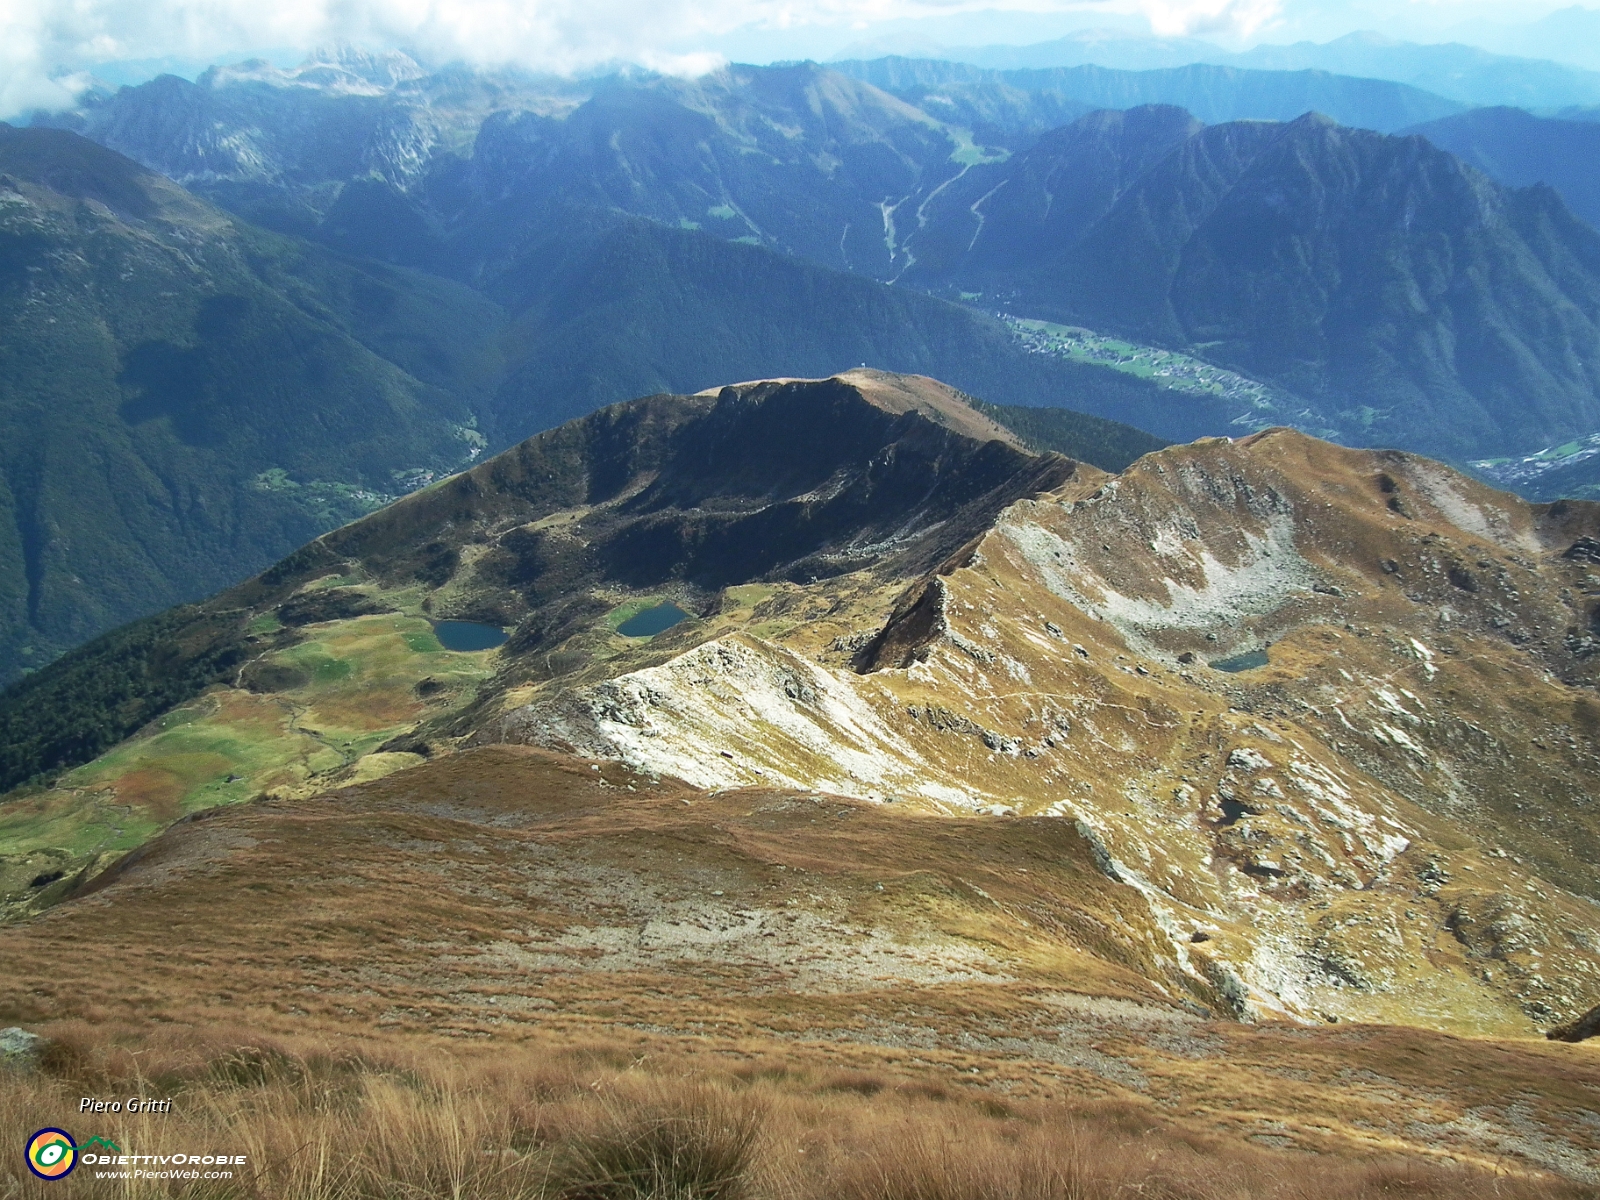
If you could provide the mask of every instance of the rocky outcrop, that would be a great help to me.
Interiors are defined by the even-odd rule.
[[[1545,1036],[1550,1040],[1577,1043],[1600,1035],[1600,1005],[1597,1005],[1582,1016],[1573,1021],[1549,1030]]]
[[[1168,941],[1159,953],[1180,973],[1240,1015],[1410,1022],[1413,1006],[1447,988],[1488,1027],[1530,1032],[1577,1008],[1600,971],[1584,897],[1592,897],[1592,713],[1586,691],[1597,666],[1566,651],[1561,634],[1588,613],[1586,566],[1564,552],[1598,527],[1600,506],[1536,509],[1411,455],[1347,450],[1285,430],[1158,451],[1110,481],[1085,477],[1007,507],[984,536],[964,543],[909,587],[882,585],[877,633],[828,640],[836,627],[724,635],[650,666],[540,699],[507,715],[499,737],[606,759],[711,789],[777,784],[951,815],[1050,816],[1077,823],[1105,876],[1136,891]],[[819,618],[848,611],[852,585],[840,577],[800,586]]]

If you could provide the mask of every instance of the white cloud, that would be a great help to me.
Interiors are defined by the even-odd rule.
[[[257,47],[313,47],[338,40],[380,46],[418,46],[437,59],[463,58],[478,63],[514,62],[563,72],[619,59],[679,70],[701,69],[713,62],[695,42],[756,22],[775,27],[943,9],[936,0],[655,0],[0,0],[0,115],[64,101],[62,75],[107,62],[169,57],[222,61]]]
[[[1248,38],[1259,32],[1282,13],[1282,0],[1149,0],[1139,5],[1149,20],[1154,33],[1165,36],[1196,36],[1219,35],[1235,39]]]
[[[713,60],[704,52],[708,42],[737,30],[861,29],[883,22],[1001,9],[1009,12],[1143,14],[1157,33],[1243,38],[1269,28],[1284,0],[0,0],[0,115],[64,103],[69,89],[63,76],[108,62],[169,56],[221,61],[258,47],[311,47],[340,40],[376,45],[423,47],[431,56],[487,63],[519,62],[537,68],[566,71],[626,59],[679,72],[702,69]],[[1330,0],[1337,7],[1359,8],[1360,0]],[[1474,0],[1427,0],[1432,5],[1470,4]]]

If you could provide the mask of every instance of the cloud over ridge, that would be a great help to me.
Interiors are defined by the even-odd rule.
[[[492,65],[512,63],[564,73],[622,60],[677,73],[703,72],[716,62],[706,43],[738,29],[759,28],[776,33],[822,26],[856,30],[881,22],[986,10],[1147,16],[1156,32],[1253,34],[1278,13],[1282,0],[273,0],[0,0],[0,116],[68,104],[96,64],[168,56],[217,61],[261,47],[310,48],[339,40],[380,47],[419,47],[430,58]]]

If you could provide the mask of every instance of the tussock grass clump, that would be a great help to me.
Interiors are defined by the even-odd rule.
[[[1440,1163],[1350,1161],[1329,1156],[1266,1154],[1235,1145],[1192,1142],[1152,1128],[1131,1135],[1111,1112],[1104,1121],[1080,1114],[1055,1114],[1053,1119],[978,1121],[911,1110],[901,1121],[868,1130],[834,1165],[825,1188],[810,1194],[830,1200],[1396,1200],[1532,1200],[1536,1197],[1576,1198],[1587,1193],[1572,1185],[1479,1173]]]
[[[889,1081],[876,1075],[857,1072],[850,1072],[832,1076],[825,1082],[824,1087],[831,1091],[849,1092],[868,1097],[876,1096],[890,1086]]]
[[[747,1096],[738,1096],[703,1083],[689,1083],[675,1091],[659,1086],[640,1096],[602,1098],[593,1120],[594,1128],[570,1139],[564,1150],[557,1191],[565,1200],[740,1200],[749,1194],[750,1178],[766,1115],[765,1106]]]

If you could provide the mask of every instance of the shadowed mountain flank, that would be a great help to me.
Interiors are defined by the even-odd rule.
[[[1576,219],[1549,187],[1510,191],[1427,142],[1343,128],[1315,114],[1285,124],[1238,122],[1199,129],[1170,109],[1092,115],[1000,164],[979,165],[929,203],[908,282],[1005,297],[1011,311],[1122,333],[1138,341],[1195,349],[1207,359],[1280,384],[1307,403],[1294,422],[1360,444],[1386,443],[1460,459],[1542,449],[1556,440],[1539,432],[1559,425],[1564,439],[1600,428],[1600,235]]]
[[[469,353],[470,337],[445,354],[434,353],[459,330],[456,318],[480,317],[493,306],[441,281],[416,289],[388,270],[357,268],[317,250],[242,225],[159,176],[72,133],[0,128],[0,680],[44,665],[64,650],[126,620],[228,586],[320,532],[365,513],[404,490],[396,475],[444,473],[469,461],[476,435],[467,397],[434,381],[451,373],[415,361]],[[383,356],[396,340],[408,342],[421,378]],[[351,294],[363,301],[339,312]]]
[[[1476,110],[1414,127],[1406,132],[1420,135],[1507,186],[1526,187],[1544,184],[1556,190],[1574,213],[1594,227],[1600,227],[1600,122],[1535,116],[1519,108],[1497,107]]]
[[[1216,397],[1193,397],[1177,407],[1158,384],[1099,365],[1069,362],[1029,352],[1003,322],[969,307],[783,256],[768,249],[637,219],[565,212],[557,220],[526,212],[503,214],[505,227],[491,226],[485,249],[494,251],[481,283],[512,316],[504,340],[510,352],[506,375],[486,409],[485,428],[507,443],[620,400],[657,392],[692,393],[736,379],[825,376],[856,365],[935,376],[975,396],[1010,406],[1066,407],[1127,425],[1157,419],[1169,436],[1190,437],[1225,427],[1232,414]]]
[[[708,591],[771,577],[813,579],[869,566],[907,572],[948,555],[1020,495],[1051,488],[1087,468],[1055,455],[1031,456],[1001,427],[975,413],[951,390],[930,380],[855,371],[831,380],[767,382],[732,386],[691,397],[656,397],[621,405],[541,435],[439,488],[325,539],[329,551],[359,560],[381,578],[425,577],[429,566],[416,560],[418,541],[447,536],[461,542],[465,527],[492,538],[456,585],[477,604],[499,604],[514,620],[528,603],[553,601],[607,578],[641,589],[678,581]],[[561,511],[580,513],[571,530],[534,529],[539,521]]]

